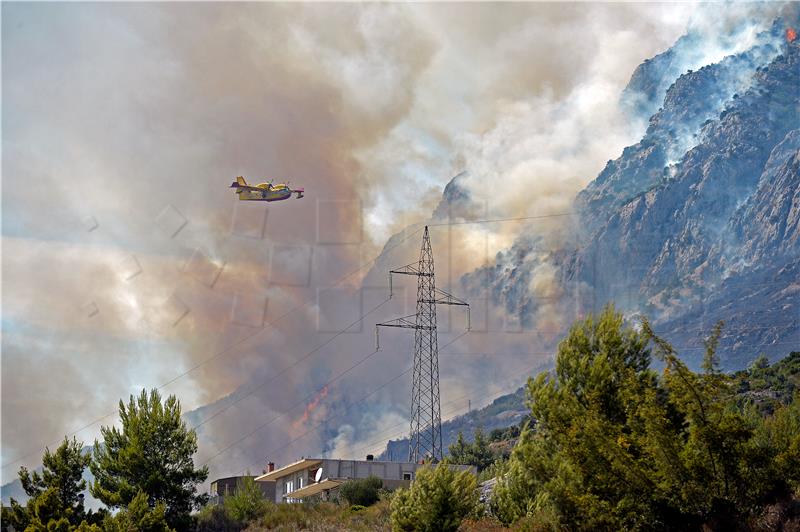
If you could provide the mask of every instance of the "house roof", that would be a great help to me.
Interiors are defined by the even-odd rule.
[[[298,471],[312,467],[318,466],[322,463],[321,459],[304,458],[298,461],[255,478],[255,481],[273,481]]]
[[[285,498],[303,498],[313,496],[325,490],[336,488],[346,480],[341,480],[326,478],[319,482],[310,484],[305,487],[284,495]]]

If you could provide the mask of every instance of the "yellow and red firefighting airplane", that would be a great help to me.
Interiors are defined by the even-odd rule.
[[[290,189],[288,184],[277,184],[273,185],[271,182],[263,183],[254,186],[248,185],[243,176],[238,176],[234,182],[230,186],[230,188],[235,188],[240,200],[257,201],[277,201],[289,199],[293,193],[296,193],[298,199],[303,197],[304,192],[304,188],[294,189]]]

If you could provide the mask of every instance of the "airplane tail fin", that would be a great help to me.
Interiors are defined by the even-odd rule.
[[[247,186],[247,184],[243,176],[238,176],[235,181],[231,184],[230,188],[234,188],[238,187]]]

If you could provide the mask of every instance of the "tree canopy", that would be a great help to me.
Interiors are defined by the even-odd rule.
[[[622,316],[609,307],[600,315],[575,324],[559,346],[554,371],[528,380],[528,400],[536,427],[524,431],[495,490],[491,506],[498,517],[507,524],[524,518],[539,526],[581,529],[658,529],[695,528],[707,523],[721,528],[750,518],[767,502],[786,495],[800,485],[800,402],[779,406],[772,417],[763,417],[756,409],[739,403],[730,377],[718,371],[715,349],[722,325],[716,327],[707,341],[702,373],[696,373],[687,368],[670,345],[655,334],[646,320],[639,330],[625,324]],[[664,366],[660,374],[649,367],[654,354]]]
[[[479,427],[475,429],[473,441],[470,443],[466,442],[462,432],[459,431],[456,442],[452,443],[448,449],[448,453],[449,461],[455,464],[472,465],[476,466],[478,471],[482,471],[494,462],[495,457],[489,448],[488,442],[482,429]]]
[[[81,452],[83,445],[74,438],[69,441],[66,437],[54,453],[46,448],[42,461],[42,472],[31,471],[21,466],[18,475],[24,491],[29,498],[26,504],[22,505],[12,498],[10,508],[4,508],[2,516],[3,530],[8,530],[12,526],[16,531],[31,530],[71,530],[86,520],[93,521],[103,517],[85,511],[82,492],[86,490],[86,481],[81,477],[91,458],[90,454]]]
[[[159,500],[154,507],[149,506],[147,494],[140,490],[137,494],[125,508],[112,517],[110,516],[105,519],[102,525],[102,532],[176,532],[168,526],[166,516],[166,505]]]
[[[206,496],[197,494],[197,486],[208,477],[207,467],[195,468],[192,455],[197,451],[197,434],[182,422],[180,404],[174,395],[163,401],[157,389],[147,393],[144,389],[138,397],[131,396],[127,406],[120,400],[119,407],[121,430],[114,427],[101,427],[103,443],[95,442],[94,457],[90,467],[95,479],[90,489],[93,496],[112,508],[128,507],[141,494],[145,495],[150,509],[163,503],[168,526],[178,529],[186,529],[191,519],[190,513],[205,502]]]
[[[458,529],[463,519],[478,512],[478,498],[476,477],[469,471],[456,472],[444,462],[432,467],[425,467],[416,471],[416,477],[408,490],[402,488],[396,491],[391,504],[392,513],[391,518],[393,530],[401,531],[440,532],[454,531]]]

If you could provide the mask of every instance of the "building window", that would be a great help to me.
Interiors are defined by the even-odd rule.
[[[410,472],[404,472],[403,475],[403,480],[412,480],[412,473]]]

